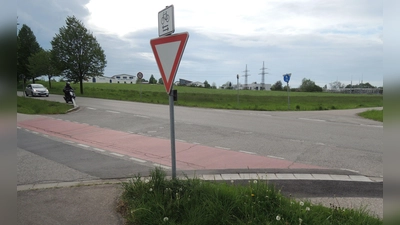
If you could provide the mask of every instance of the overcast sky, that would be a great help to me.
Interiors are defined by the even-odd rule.
[[[272,84],[279,80],[283,81],[282,74],[292,73],[291,87],[299,87],[303,78],[311,79],[321,87],[337,80],[346,84],[362,82],[368,82],[375,86],[383,86],[383,42],[382,38],[383,26],[383,2],[378,0],[283,0],[239,1],[235,0],[219,1],[193,1],[177,0],[169,2],[158,0],[139,1],[125,0],[18,0],[17,5],[18,22],[29,26],[36,36],[38,42],[45,49],[51,49],[50,41],[64,24],[66,17],[75,15],[93,33],[104,50],[108,62],[104,72],[105,77],[123,73],[135,75],[140,71],[147,80],[152,73],[156,79],[161,77],[149,43],[151,39],[158,37],[158,12],[168,5],[174,4],[175,22],[175,33],[189,32],[190,36],[175,80],[180,78],[195,81],[215,83],[219,86],[229,81],[236,83],[236,74],[241,75],[239,83],[244,83],[244,72],[246,65],[249,72],[248,82],[261,83],[261,69],[264,61],[266,69],[265,83]]]

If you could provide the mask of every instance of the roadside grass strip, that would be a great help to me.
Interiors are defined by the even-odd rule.
[[[166,174],[160,167],[150,171],[150,178],[144,178],[139,175],[122,183],[123,191],[118,210],[126,220],[126,224],[194,224],[198,225],[221,224],[340,224],[383,224],[383,220],[373,215],[364,208],[353,209],[343,208],[338,205],[332,204],[329,208],[306,201],[299,201],[290,196],[285,196],[277,189],[265,180],[254,179],[242,184],[236,184],[232,180],[218,181],[208,181],[187,177],[168,180]],[[233,177],[231,173],[224,178]]]

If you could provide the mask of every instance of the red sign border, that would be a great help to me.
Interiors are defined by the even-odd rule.
[[[187,41],[189,37],[189,33],[187,32],[182,32],[184,33],[180,33],[168,36],[152,39],[150,40],[150,44],[158,66],[161,75],[166,89],[167,94],[170,94],[175,77],[186,45]],[[159,57],[158,53],[156,49],[156,45],[169,43],[172,42],[177,42],[175,41],[180,41],[180,43],[178,49],[171,71],[171,73],[168,80],[167,81],[166,76]]]

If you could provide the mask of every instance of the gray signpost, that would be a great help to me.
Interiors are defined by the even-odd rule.
[[[140,72],[137,73],[137,77],[140,87],[140,102],[142,99],[142,94],[141,85],[143,76],[144,75]]]
[[[284,80],[287,84],[288,102],[288,110],[290,110],[290,99],[289,94],[290,90],[289,83],[291,77],[291,73],[287,73],[289,74],[284,74],[283,77]]]
[[[173,83],[189,36],[187,32],[176,34],[171,34],[175,31],[174,22],[174,11],[173,5],[171,5],[162,10],[158,14],[158,24],[159,38],[156,38],[149,41],[158,66],[166,91],[169,96],[170,125],[171,149],[171,155],[172,177],[174,180],[176,177],[176,162],[175,139],[174,114],[174,97]]]

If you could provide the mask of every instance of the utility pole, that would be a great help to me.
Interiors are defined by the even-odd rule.
[[[246,63],[246,67],[245,71],[242,72],[245,72],[245,76],[244,74],[245,80],[244,89],[246,89],[247,91],[248,87],[248,81],[247,77],[250,76],[247,72],[248,72],[247,68],[247,64]]]
[[[264,60],[263,62],[263,67],[261,68],[262,72],[260,74],[262,77],[261,82],[261,86],[260,90],[265,90],[265,75],[269,73],[265,72],[265,69],[268,69],[264,67]]]
[[[237,74],[237,106],[239,110],[239,74]]]

